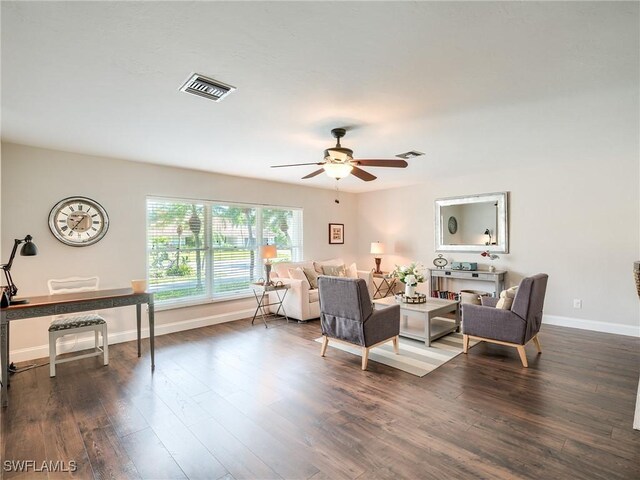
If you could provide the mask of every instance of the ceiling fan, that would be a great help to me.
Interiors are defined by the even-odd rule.
[[[330,132],[337,140],[336,146],[325,150],[324,155],[324,161],[320,162],[280,165],[274,165],[270,168],[278,168],[295,166],[318,165],[323,167],[301,178],[306,179],[314,177],[324,172],[329,176],[338,180],[351,174],[364,181],[371,181],[376,179],[377,177],[359,168],[360,166],[381,167],[406,168],[408,165],[405,160],[385,159],[354,159],[352,149],[341,147],[340,140],[346,133],[346,129],[342,128],[334,128]]]

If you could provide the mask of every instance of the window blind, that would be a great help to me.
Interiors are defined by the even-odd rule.
[[[207,250],[203,228],[204,224],[205,206],[201,203],[148,199],[147,204],[147,240],[148,262],[148,280],[150,289],[156,293],[155,298],[159,303],[168,300],[178,301],[205,298],[207,294],[205,263]]]
[[[155,293],[156,302],[161,305],[200,303],[207,300],[231,298],[249,294],[251,284],[264,276],[263,260],[260,256],[260,246],[268,243],[277,246],[277,261],[298,261],[302,259],[303,239],[302,210],[289,208],[161,198],[147,198],[147,228],[148,278],[150,290]]]

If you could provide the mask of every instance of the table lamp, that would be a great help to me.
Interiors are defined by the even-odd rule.
[[[380,255],[385,254],[385,245],[380,242],[372,242],[370,252],[372,255],[376,255],[374,258],[376,267],[374,273],[379,274],[383,274],[380,268],[381,264],[381,259]]]
[[[37,255],[37,247],[32,241],[31,235],[27,235],[24,239],[15,239],[13,248],[8,263],[3,265],[0,267],[4,272],[7,284],[5,288],[10,304],[21,304],[28,303],[28,299],[22,299],[18,300],[14,298],[17,293],[18,289],[12,279],[10,272],[17,250],[19,244],[24,243],[20,251],[20,256],[33,256]]]
[[[266,276],[265,285],[272,285],[273,283],[270,279],[271,268],[272,264],[270,259],[277,257],[277,249],[275,245],[270,245],[266,244],[268,245],[261,246],[261,257],[266,260],[265,264],[265,268]]]

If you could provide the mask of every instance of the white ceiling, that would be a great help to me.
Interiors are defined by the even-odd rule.
[[[432,149],[439,119],[475,111],[605,88],[627,87],[638,78],[638,3],[404,2],[2,2],[2,140],[63,150],[332,188],[334,181],[323,175],[304,181],[299,179],[315,167],[269,169],[271,164],[321,161],[323,149],[333,145],[330,128],[350,126],[342,145],[353,149],[357,158],[387,158],[414,148],[427,153],[404,170],[368,168],[380,178],[367,184],[353,177],[339,181],[342,190],[365,191],[409,184],[436,167],[438,153]],[[238,90],[218,104],[179,92],[179,88],[193,71],[236,86]],[[460,158],[454,167],[461,168],[473,158]]]

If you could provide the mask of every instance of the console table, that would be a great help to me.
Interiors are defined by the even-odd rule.
[[[431,282],[431,291],[436,290],[440,290],[440,284],[443,280],[441,279],[455,279],[480,281],[493,283],[494,289],[494,296],[499,296],[500,292],[504,290],[505,278],[507,271],[503,270],[497,270],[493,272],[486,270],[468,271],[464,270],[442,269],[429,269]]]
[[[129,288],[124,288],[76,293],[29,297],[29,303],[13,305],[6,308],[0,309],[0,355],[2,388],[0,394],[0,406],[4,407],[8,406],[9,366],[9,328],[10,322],[31,318],[105,309],[132,305],[136,305],[137,327],[137,337],[138,357],[141,357],[141,304],[148,304],[148,311],[151,369],[155,368],[154,359],[154,302],[153,293],[135,293]]]

